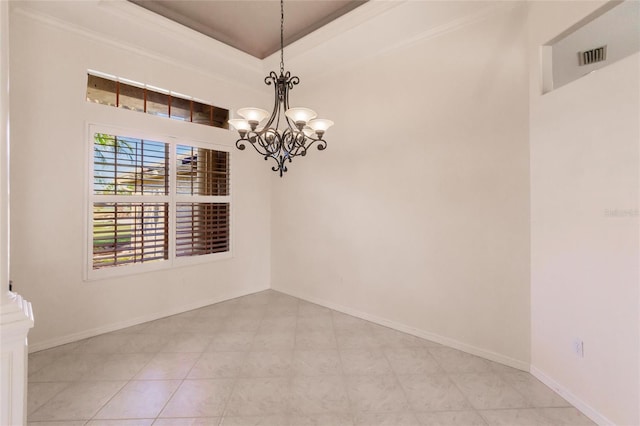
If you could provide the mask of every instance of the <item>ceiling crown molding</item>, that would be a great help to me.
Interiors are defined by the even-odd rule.
[[[162,62],[189,69],[242,86],[257,92],[265,92],[251,83],[257,78],[263,78],[261,70],[261,61],[247,54],[157,15],[124,0],[111,1],[97,0],[88,0],[80,2],[34,2],[22,0],[12,2],[12,13],[22,15],[59,29],[74,33],[93,40]],[[145,33],[148,37],[139,37]]]
[[[241,66],[253,69],[261,62],[261,60],[221,42],[141,7],[135,4],[125,0],[97,0],[98,5],[105,10],[107,10],[123,19],[128,20],[138,25],[142,22],[147,26],[154,29],[158,32],[171,35],[171,37],[203,52],[217,56],[233,62]]]

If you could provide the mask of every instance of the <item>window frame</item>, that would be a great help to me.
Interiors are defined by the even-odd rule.
[[[201,264],[232,258],[234,246],[234,225],[233,180],[231,176],[233,168],[231,148],[227,146],[179,136],[171,136],[139,129],[125,128],[113,125],[86,123],[86,141],[87,177],[85,187],[86,202],[84,215],[86,222],[84,229],[85,249],[84,276],[85,281],[97,280]],[[93,269],[93,204],[101,202],[114,202],[125,203],[150,202],[167,203],[169,219],[168,223],[169,247],[168,259],[142,263]],[[102,133],[169,144],[169,195],[102,195],[94,193],[94,133]],[[229,203],[229,251],[192,256],[176,257],[176,205],[180,203],[201,203]],[[177,195],[177,149],[178,145],[228,152],[229,182],[228,196],[201,195]]]

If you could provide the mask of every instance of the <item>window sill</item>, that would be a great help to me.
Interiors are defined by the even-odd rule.
[[[163,271],[173,269],[212,263],[233,258],[233,254],[230,252],[216,253],[205,255],[180,258],[177,258],[172,261],[166,260],[148,263],[135,264],[116,267],[107,267],[100,269],[86,271],[85,278],[86,282],[98,281],[141,274],[158,271]]]

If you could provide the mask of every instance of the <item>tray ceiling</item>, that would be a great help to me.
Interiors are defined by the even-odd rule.
[[[280,43],[280,5],[278,1],[270,0],[266,1],[242,0],[229,1],[221,0],[128,0],[133,3],[258,58],[262,59],[278,51]],[[366,0],[297,0],[284,2],[285,14],[285,45],[290,44],[366,2]]]

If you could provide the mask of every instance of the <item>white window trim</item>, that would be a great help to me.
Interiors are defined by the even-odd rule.
[[[94,180],[94,133],[102,133],[167,143],[170,145],[169,165],[170,188],[176,189],[176,175],[174,171],[176,162],[176,145],[185,145],[200,148],[213,149],[229,153],[229,163],[230,173],[233,174],[233,164],[231,150],[228,146],[181,137],[164,135],[143,130],[126,128],[110,125],[87,123],[86,130],[87,137],[86,150],[87,168],[85,190],[87,201],[85,205],[84,248],[85,265],[83,277],[85,281],[91,281],[119,277],[206,263],[233,258],[234,240],[235,233],[234,228],[233,177],[230,176],[229,196],[192,196],[178,195],[170,191],[169,195],[135,196],[127,196],[127,201],[134,202],[167,202],[169,206],[169,258],[165,260],[143,263],[93,269],[93,203],[98,202],[111,202],[116,201],[116,197],[105,195],[95,195],[93,186]],[[176,258],[175,254],[176,250],[175,227],[176,216],[175,207],[177,202],[210,202],[229,203],[229,251],[226,252]],[[117,197],[117,201],[122,201],[122,197]]]

